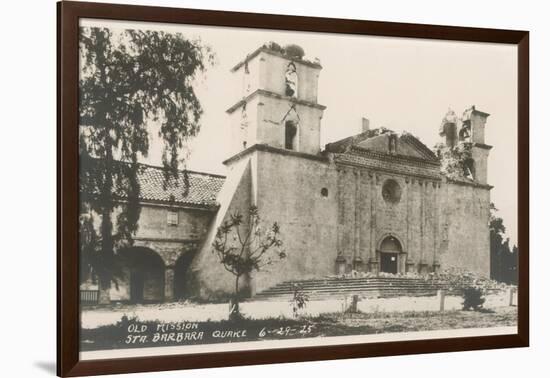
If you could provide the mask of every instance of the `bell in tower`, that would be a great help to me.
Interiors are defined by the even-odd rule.
[[[232,68],[231,72],[239,77],[243,85],[241,98],[227,110],[230,119],[232,142],[232,155],[259,144],[276,148],[317,155],[320,151],[320,131],[321,121],[325,107],[317,102],[318,80],[322,68],[318,60],[307,60],[303,48],[296,45],[289,45],[282,47],[275,43],[271,42],[261,46]]]

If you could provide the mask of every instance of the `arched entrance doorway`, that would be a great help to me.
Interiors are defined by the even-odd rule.
[[[125,279],[125,283],[127,286],[127,299],[133,303],[150,303],[163,301],[164,297],[164,287],[165,265],[161,257],[154,251],[148,248],[142,247],[131,247],[123,249],[119,252],[120,260]]]
[[[379,250],[380,260],[380,271],[387,273],[396,274],[400,272],[400,256],[403,251],[401,244],[398,239],[391,235],[384,238],[380,244]]]
[[[176,262],[174,269],[174,299],[179,300],[186,299],[192,296],[193,294],[191,271],[191,264],[195,255],[194,251],[188,251],[181,256],[180,256]]]

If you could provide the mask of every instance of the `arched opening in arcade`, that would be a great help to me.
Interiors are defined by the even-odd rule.
[[[162,302],[164,299],[165,264],[160,255],[151,249],[144,247],[131,247],[123,249],[119,253],[122,272],[124,279],[119,286],[125,286],[125,298],[132,303],[151,303]]]
[[[193,294],[191,267],[192,262],[195,255],[194,251],[190,252],[188,251],[179,257],[175,264],[174,269],[174,300],[182,300],[190,298]]]

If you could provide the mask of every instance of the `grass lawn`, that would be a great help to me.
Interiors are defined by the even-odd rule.
[[[249,341],[305,338],[331,336],[363,335],[396,332],[407,332],[437,330],[515,326],[517,322],[517,307],[501,307],[493,310],[487,310],[482,312],[468,311],[371,313],[344,314],[340,313],[329,313],[314,317],[307,317],[295,319],[278,318],[262,319],[245,319],[238,321],[221,321],[166,323],[152,321],[142,322],[137,319],[123,319],[115,325],[102,326],[97,328],[81,330],[81,351],[162,346],[189,345]]]

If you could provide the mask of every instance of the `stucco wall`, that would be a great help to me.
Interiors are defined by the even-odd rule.
[[[441,204],[443,211],[440,221],[441,236],[440,243],[441,268],[447,268],[454,267],[461,268],[481,274],[488,277],[490,272],[489,217],[490,191],[486,188],[451,183],[447,183],[442,186],[444,194],[441,198]]]
[[[183,240],[194,239],[196,240],[202,238],[206,232],[210,221],[212,217],[212,212],[203,210],[164,207],[146,206],[142,206],[139,224],[139,228],[135,238],[158,239],[176,239]],[[168,225],[167,218],[168,211],[173,211],[178,213],[178,225]]]
[[[285,74],[290,60],[282,57],[264,52],[254,59],[260,59],[260,81],[259,79],[260,88],[283,95],[285,94]],[[318,82],[319,76],[321,69],[312,67],[299,62],[300,61],[294,61],[296,68],[298,79],[298,91],[297,98],[311,102],[317,102]]]
[[[208,229],[209,224],[215,212],[205,210],[180,207],[172,207],[163,205],[142,203],[140,216],[138,222],[138,229],[133,238],[135,246],[139,246],[148,247],[160,255],[166,265],[172,265],[183,252],[189,250],[189,246],[197,245],[203,239]],[[178,225],[169,225],[167,219],[168,211],[173,211],[178,213]],[[116,231],[116,218],[121,211],[118,207],[112,214],[112,221]],[[93,214],[94,222],[96,229],[99,229],[100,221],[101,217],[97,214]]]
[[[242,128],[242,107],[229,114],[229,119],[231,130],[231,139],[232,153],[237,153],[245,149],[243,142],[249,147],[255,144],[266,144],[278,148],[284,148],[285,138],[285,129],[284,125],[285,117],[290,111],[292,103],[283,98],[277,98],[262,94],[258,94],[249,100],[246,106],[247,121],[247,127]],[[313,154],[320,153],[320,128],[323,111],[316,107],[295,103],[294,108],[299,119],[297,135],[297,151]]]
[[[277,148],[284,148],[285,138],[285,129],[284,124],[285,116],[289,113],[291,106],[287,100],[267,97],[262,95],[260,100],[263,105],[260,106],[258,112],[259,121],[257,135],[258,143],[264,143]],[[317,108],[305,105],[295,104],[294,107],[299,119],[297,134],[297,146],[296,151],[312,154],[317,154],[320,150],[320,125],[323,111]]]
[[[235,154],[256,143],[257,139],[258,120],[259,118],[258,113],[260,98],[257,96],[250,99],[246,104],[228,114],[230,129],[231,127],[231,147],[230,156]],[[243,108],[245,108],[246,115],[246,119],[243,118]],[[246,141],[246,145],[242,144]]]
[[[232,215],[237,212],[245,216],[253,200],[251,191],[252,187],[251,166],[250,158],[246,157],[231,166],[226,180],[219,194],[217,199],[220,204],[220,208],[210,224],[208,233],[205,235],[198,253],[192,264],[193,290],[195,294],[204,298],[214,298],[233,293],[235,286],[235,277],[224,268],[217,257],[212,251],[212,246],[218,227]],[[240,283],[241,288],[248,289],[247,277],[243,277]]]
[[[245,73],[245,65],[241,66],[233,75],[236,80],[243,83],[237,86],[242,89],[240,94],[234,97],[239,100],[259,90],[268,92],[259,92],[247,99],[246,110],[247,127],[243,127],[243,106],[229,110],[229,122],[231,129],[231,155],[255,144],[266,144],[279,148],[284,148],[285,136],[284,119],[293,105],[299,118],[296,150],[307,153],[316,154],[320,151],[320,123],[323,113],[322,109],[311,104],[317,104],[318,81],[320,68],[314,67],[295,61],[298,78],[298,93],[296,98],[298,102],[294,101],[285,95],[285,73],[290,60],[277,55],[262,52],[249,61],[247,67],[249,73]],[[309,105],[302,103],[298,101],[306,101]]]
[[[253,277],[254,291],[258,292],[282,281],[318,277],[333,273],[336,254],[337,224],[337,171],[326,162],[285,154],[257,151],[254,157],[253,174],[257,179],[254,190],[257,194],[257,205],[266,225],[278,222],[281,228],[281,234],[288,257],[269,268],[269,272],[260,272]],[[328,197],[323,197],[321,193],[322,188],[328,189]]]

